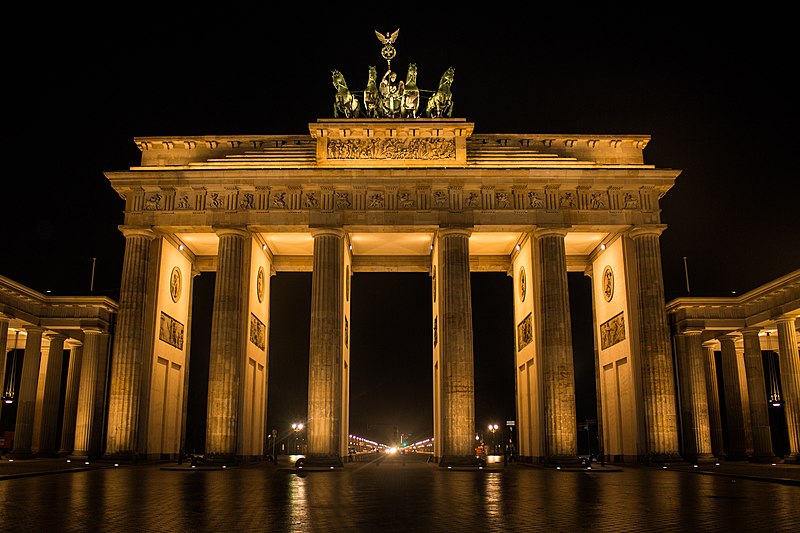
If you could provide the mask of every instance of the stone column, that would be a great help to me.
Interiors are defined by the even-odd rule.
[[[636,259],[636,270],[638,282],[637,309],[639,328],[639,355],[641,364],[647,458],[652,461],[680,460],[678,449],[678,435],[673,367],[665,306],[659,237],[665,226],[635,226],[629,233],[635,245]]]
[[[320,228],[312,231],[314,242],[309,361],[308,407],[307,433],[308,443],[307,463],[322,466],[341,466],[340,448],[342,411],[342,355],[343,294],[341,281],[344,274],[344,232],[335,228]]]
[[[539,313],[542,380],[543,393],[545,461],[549,464],[577,462],[577,425],[575,399],[575,387],[567,272],[566,266],[565,238],[568,228],[542,228],[535,232],[537,250],[536,257],[539,274]]]
[[[704,355],[701,335],[703,330],[688,330],[677,337],[683,337],[682,342],[677,342],[682,378],[681,400],[683,418],[684,438],[684,452],[687,460],[697,463],[713,461],[707,394],[706,377],[704,373]],[[679,351],[682,344],[684,348],[683,353]]]
[[[797,333],[795,323],[798,316],[793,314],[780,317],[777,321],[779,348],[779,365],[781,384],[781,389],[783,393],[785,414],[789,441],[789,451],[784,457],[784,462],[800,463],[800,357],[798,353]]]
[[[88,328],[84,330],[84,345],[82,357],[77,404],[74,445],[70,457],[83,460],[97,457],[100,453],[103,416],[103,397],[105,389],[106,354],[108,335],[99,329]]]
[[[440,351],[442,450],[441,467],[463,466],[475,465],[474,365],[469,250],[470,229],[462,228],[440,229],[438,236],[438,278],[440,306],[438,330]]]
[[[753,441],[753,452],[752,461],[757,462],[775,462],[777,459],[772,448],[771,433],[761,347],[759,336],[760,328],[747,328],[742,331],[744,343],[744,357]]]
[[[6,377],[5,372],[7,361],[7,350],[9,323],[12,316],[0,312],[0,388],[4,388]],[[2,416],[2,411],[4,402],[0,400],[0,416]],[[0,396],[4,395],[5,391],[4,389],[0,391]]]
[[[133,459],[137,453],[138,424],[145,349],[143,344],[146,328],[145,320],[151,244],[155,234],[150,229],[123,227],[122,231],[126,238],[126,244],[120,292],[119,310],[115,334],[109,398],[107,442],[106,447],[108,455],[124,459]]]
[[[49,336],[50,342],[46,368],[42,408],[39,430],[39,449],[37,455],[44,457],[54,457],[58,455],[56,446],[57,430],[60,403],[61,383],[65,335],[54,334]]]
[[[34,326],[25,328],[27,333],[20,385],[18,399],[14,443],[10,458],[31,458],[33,455],[31,450],[40,361],[42,337],[45,328]]]
[[[721,420],[721,415],[715,357],[715,341],[708,341],[702,344],[705,379],[707,392],[707,398],[709,413],[709,424],[712,454],[720,460],[725,458],[724,441]]]
[[[69,454],[73,451],[75,439],[75,428],[78,402],[83,346],[83,342],[73,339],[66,340],[70,349],[70,356],[67,376],[62,426],[61,443],[59,451],[59,455],[65,456]]]
[[[739,369],[735,343],[740,336],[735,335],[726,335],[720,338],[721,345],[725,411],[727,424],[728,444],[727,454],[729,459],[734,460],[747,459],[747,443],[744,425],[745,421],[741,393]]]
[[[218,463],[236,462],[239,423],[238,419],[242,366],[246,351],[247,334],[247,297],[251,235],[241,228],[215,228],[219,241],[212,321],[208,392],[206,441],[205,452]]]

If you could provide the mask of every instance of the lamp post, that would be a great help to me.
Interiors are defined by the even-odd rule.
[[[496,451],[496,447],[495,434],[498,428],[499,428],[498,424],[489,424],[488,427],[489,430],[492,434],[492,449],[493,455]]]
[[[302,430],[304,426],[302,423],[292,423],[292,427],[294,434],[294,443],[295,443],[294,447],[295,455],[301,451],[298,443],[299,435]]]

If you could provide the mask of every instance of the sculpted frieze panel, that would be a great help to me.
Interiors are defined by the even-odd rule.
[[[604,350],[624,340],[625,340],[625,330],[624,313],[622,312],[600,325],[601,347]]]
[[[159,339],[164,342],[180,350],[183,350],[184,334],[184,325],[162,311],[160,316]]]
[[[282,191],[278,191],[274,193],[273,192],[270,203],[270,207],[274,209],[287,209],[286,196],[286,192]]]
[[[266,342],[266,326],[257,316],[251,313],[250,320],[250,331],[249,340],[261,350],[265,350]]]
[[[517,350],[520,351],[532,342],[533,338],[532,318],[532,314],[529,313],[517,326],[517,332],[518,336],[517,341]]]
[[[495,207],[498,209],[508,209],[512,208],[511,198],[509,193],[504,191],[495,193]]]
[[[537,209],[542,209],[544,206],[544,202],[541,193],[533,191],[529,191],[527,197],[528,195],[528,208]]]
[[[433,160],[456,159],[456,144],[454,139],[428,138],[408,138],[404,139],[388,138],[371,138],[369,139],[329,139],[327,145],[327,159],[333,160],[371,159],[376,160]]]
[[[350,193],[342,191],[336,191],[334,194],[335,201],[335,205],[336,209],[350,209],[352,206]]]
[[[476,191],[469,191],[466,195],[464,201],[464,206],[468,208],[480,208],[480,193]]]
[[[405,209],[414,209],[416,206],[416,202],[414,198],[410,192],[401,191],[403,192],[398,192],[397,199],[397,204],[400,208]]]

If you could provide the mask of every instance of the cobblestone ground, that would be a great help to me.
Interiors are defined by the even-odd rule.
[[[350,463],[340,471],[296,473],[265,462],[221,470],[164,470],[162,465],[134,465],[0,480],[0,531],[53,532],[191,532],[198,531],[341,532],[469,532],[676,531],[686,532],[800,531],[800,486],[652,468],[624,468],[607,472],[552,470],[512,464],[505,468],[476,471],[443,471],[431,463],[388,461],[381,463]]]

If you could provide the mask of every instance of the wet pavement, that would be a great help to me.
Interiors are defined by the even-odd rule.
[[[197,531],[348,532],[571,531],[800,531],[800,466],[779,464],[775,466],[736,462],[704,465],[634,466],[553,469],[513,463],[493,465],[482,471],[447,471],[424,461],[388,459],[378,462],[347,463],[344,468],[325,472],[296,472],[287,457],[277,465],[268,462],[229,467],[192,467],[187,463],[153,463],[115,466],[104,462],[76,463],[62,459],[0,460],[0,531],[105,532],[193,532]]]

